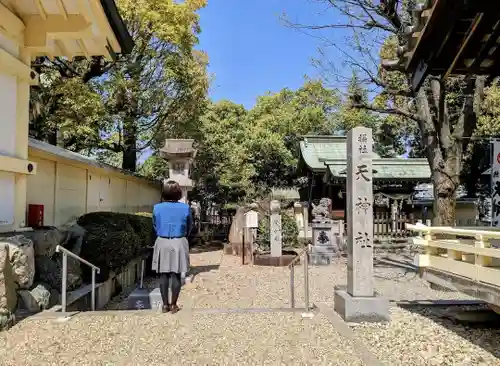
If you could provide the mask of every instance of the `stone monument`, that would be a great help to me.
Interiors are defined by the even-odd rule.
[[[310,263],[314,265],[327,265],[331,263],[334,255],[338,252],[338,247],[336,243],[336,238],[334,235],[334,221],[329,216],[329,208],[332,201],[328,198],[322,198],[318,205],[313,205],[312,213],[313,217],[311,226],[312,230],[312,245],[309,257]]]
[[[270,218],[270,243],[271,257],[282,257],[282,223],[280,209],[280,202],[276,200],[270,201],[270,209],[271,213]]]
[[[299,232],[298,236],[300,240],[305,242],[312,237],[308,219],[308,202],[294,202],[294,214],[297,225]]]
[[[189,174],[192,163],[196,155],[196,149],[193,148],[194,139],[167,139],[164,146],[160,151],[161,156],[167,160],[169,165],[169,179],[177,182],[181,187],[183,195],[181,201],[187,203],[187,193],[193,189],[193,181],[189,178]]]
[[[389,304],[388,300],[377,296],[374,290],[373,279],[373,207],[372,130],[364,127],[357,127],[348,132],[347,147],[347,179],[346,186],[347,190],[348,268],[347,288],[336,288],[334,297],[335,309],[347,322],[373,322],[389,320]]]

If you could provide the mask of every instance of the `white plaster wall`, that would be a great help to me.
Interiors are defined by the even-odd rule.
[[[68,159],[61,160],[55,156],[52,161],[49,157],[41,158],[32,154],[31,147],[29,159],[39,164],[37,174],[29,176],[27,191],[28,200],[27,204],[43,204],[45,211],[45,225],[58,225],[63,224],[87,212],[102,211],[125,212],[133,213],[142,211],[151,212],[153,205],[159,201],[161,186],[140,181],[125,174],[118,176],[103,169],[96,170],[79,163],[73,167]]]
[[[27,205],[32,204],[40,204],[44,205],[44,225],[55,225],[55,221],[56,219],[55,214],[56,178],[56,162],[49,160],[36,157],[30,157],[31,161],[37,162],[37,175],[29,175],[27,178]]]
[[[0,155],[15,156],[16,144],[16,135],[17,105],[16,101],[17,97],[17,81],[16,77],[6,74],[0,73],[0,110],[1,114],[0,129]],[[14,222],[15,208],[15,173],[0,172],[0,226],[7,225],[12,225]],[[19,52],[17,44],[10,40],[0,33],[0,48],[14,56],[17,57]]]

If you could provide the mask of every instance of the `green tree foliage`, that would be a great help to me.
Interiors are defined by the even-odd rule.
[[[403,141],[397,128],[395,128],[396,122],[392,116],[382,115],[367,109],[359,108],[360,104],[365,105],[370,102],[367,88],[363,86],[362,82],[354,70],[352,76],[347,88],[347,95],[343,98],[336,128],[336,130],[346,132],[357,126],[367,127],[373,129],[375,143],[374,148],[376,153],[383,157],[393,157],[405,153],[405,147]]]
[[[41,84],[32,91],[32,134],[36,137],[75,151],[94,148],[104,160],[114,153],[121,154],[121,159],[112,158],[111,162],[121,161],[122,168],[135,171],[139,152],[149,147],[155,147],[166,135],[174,137],[192,129],[204,109],[209,80],[206,74],[207,56],[201,52],[192,50],[198,41],[197,36],[200,31],[197,11],[206,4],[206,0],[188,0],[181,2],[170,0],[119,0],[117,4],[135,43],[133,52],[114,61],[107,61],[102,57],[94,57],[90,60],[76,58],[71,62],[59,57],[53,61],[43,58],[37,59],[34,66],[41,75]]]
[[[151,179],[160,180],[168,177],[168,164],[166,160],[162,157],[155,153],[147,158],[142,165],[138,168],[138,173],[146,177]]]
[[[247,134],[250,138],[245,139],[245,147],[249,161],[254,169],[251,179],[252,184],[262,187],[290,186],[295,184],[297,177],[295,173],[298,156],[298,143],[300,136],[308,134],[333,134],[336,126],[336,120],[340,103],[339,95],[336,91],[324,87],[320,81],[307,80],[303,86],[294,92],[286,88],[277,93],[268,95],[258,98],[257,103],[248,115],[248,130]]]
[[[63,146],[72,150],[78,151],[90,146],[99,139],[99,131],[105,127],[105,108],[100,96],[96,91],[100,88],[94,79],[83,83],[85,61],[73,62],[71,66],[66,60],[57,57],[52,63],[48,59],[38,58],[32,66],[40,73],[40,84],[32,87],[30,97],[30,132],[33,137],[43,140],[55,145],[58,143],[58,133]]]
[[[277,93],[270,93],[259,98],[253,109],[247,111],[243,106],[227,101],[222,101],[210,105],[201,120],[198,132],[198,150],[193,176],[197,183],[198,199],[204,199],[222,203],[233,202],[246,198],[261,196],[269,191],[271,187],[296,185],[296,170],[298,155],[298,140],[300,136],[311,133],[320,134],[332,134],[335,127],[335,120],[340,101],[337,93],[324,87],[321,82],[308,80],[302,87],[294,91],[286,88]]]
[[[478,121],[476,130],[472,133],[472,138],[464,154],[464,161],[462,173],[462,180],[469,196],[475,196],[480,193],[489,195],[489,180],[481,174],[491,167],[491,153],[490,138],[495,137],[500,137],[500,88],[499,81],[495,80],[491,85],[485,88],[485,94],[481,110],[481,114]]]
[[[210,201],[224,203],[237,201],[248,188],[248,184],[252,171],[251,166],[246,161],[246,152],[243,146],[243,141],[249,137],[246,133],[246,118],[247,112],[243,106],[227,101],[222,101],[210,105],[201,119],[197,134],[197,151],[196,164],[193,169],[193,178],[198,183],[195,192],[201,202]]]
[[[298,239],[299,231],[295,217],[291,214],[287,212],[283,212],[281,216],[282,224],[282,240],[284,244],[288,247],[294,248],[299,246],[299,241]],[[256,242],[261,249],[266,251],[270,250],[270,213],[264,213],[259,216],[259,225],[257,231],[257,235]]]

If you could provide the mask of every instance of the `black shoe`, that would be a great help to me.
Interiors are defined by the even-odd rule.
[[[170,311],[170,306],[168,305],[164,305],[162,308],[162,313],[166,313]]]
[[[177,312],[181,309],[175,304],[174,304],[170,306],[170,310],[172,314],[178,313]]]

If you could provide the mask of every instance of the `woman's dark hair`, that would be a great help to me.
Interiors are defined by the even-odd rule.
[[[162,195],[162,200],[165,201],[175,202],[180,200],[182,197],[182,191],[178,183],[172,180],[168,180],[170,181],[165,182],[163,186]]]

